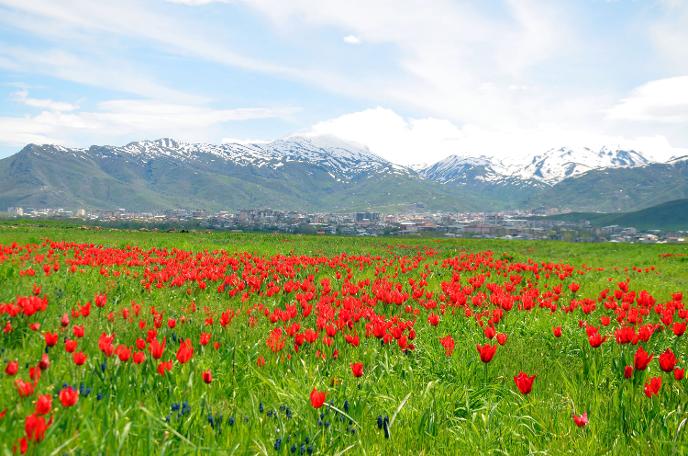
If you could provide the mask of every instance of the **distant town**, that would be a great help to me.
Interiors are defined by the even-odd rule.
[[[79,209],[10,207],[4,216],[13,219],[50,219],[80,221],[87,226],[106,226],[147,230],[174,231],[189,229],[201,229],[235,231],[258,231],[311,234],[324,234],[358,236],[422,236],[538,240],[559,240],[573,242],[675,243],[685,242],[688,232],[684,231],[640,230],[634,227],[614,225],[598,227],[585,220],[575,222],[556,220],[545,216],[556,215],[556,211],[541,209],[528,211],[478,212],[448,212],[385,214],[379,212],[323,213],[275,210],[271,209],[249,209],[213,212],[183,209],[154,212],[134,212],[123,208],[111,211]]]

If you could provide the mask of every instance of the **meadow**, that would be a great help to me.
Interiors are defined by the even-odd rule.
[[[235,233],[165,233],[84,229],[60,225],[1,223],[0,232],[0,453],[42,454],[687,454],[688,396],[686,326],[688,319],[688,247],[680,245],[636,245],[414,238],[363,238]]]

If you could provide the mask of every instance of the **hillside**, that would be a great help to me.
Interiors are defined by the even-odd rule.
[[[586,220],[595,226],[601,227],[611,225],[617,225],[648,230],[654,229],[669,230],[688,230],[688,199],[679,199],[636,211],[618,214],[602,213],[585,213],[577,212],[547,217],[548,219],[576,222]]]

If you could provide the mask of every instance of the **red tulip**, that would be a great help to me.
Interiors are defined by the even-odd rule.
[[[78,345],[76,341],[71,339],[67,339],[66,341],[65,339],[65,351],[69,353],[73,353],[76,349]]]
[[[58,341],[59,337],[57,333],[44,332],[44,337],[46,345],[46,346],[51,347],[56,345]]]
[[[85,333],[84,327],[82,326],[75,325],[74,327],[73,325],[73,335],[78,338],[80,338],[84,337]]]
[[[34,384],[38,384],[36,383],[40,380],[41,374],[41,370],[37,366],[35,367],[30,367],[29,370],[29,375],[30,379],[34,381]]]
[[[661,387],[662,381],[661,377],[652,377],[644,386],[644,392],[647,397],[652,397],[653,395],[657,395]]]
[[[476,345],[477,350],[479,354],[480,358],[483,363],[489,363],[492,359],[495,354],[497,349],[497,345],[483,344],[485,345]]]
[[[59,399],[63,407],[70,407],[76,404],[79,398],[79,392],[70,386],[68,386],[59,391]]]
[[[134,364],[140,364],[145,361],[145,353],[141,351],[136,351],[138,352],[134,353],[133,360]]]
[[[157,372],[161,375],[165,375],[165,373],[172,370],[173,366],[173,365],[172,361],[163,361],[165,362],[160,362],[157,367]]]
[[[684,379],[685,377],[685,369],[676,367],[673,372],[674,374],[675,379],[679,381]]]
[[[573,420],[577,427],[585,427],[588,423],[588,419],[587,412],[585,412],[581,415],[573,415]]]
[[[153,338],[150,342],[150,347],[151,356],[155,359],[159,359],[162,357],[165,347],[166,342],[166,338],[163,338],[162,343],[158,342],[157,338]]]
[[[50,360],[47,354],[48,353],[43,353],[40,360],[38,364],[38,367],[42,370],[46,370],[49,368],[50,364]]]
[[[15,379],[15,386],[17,390],[20,397],[26,397],[31,396],[34,392],[34,384],[25,381],[21,379]]]
[[[672,326],[672,330],[673,332],[676,336],[680,336],[684,334],[686,330],[687,326],[687,322],[674,322]]]
[[[210,384],[212,381],[212,374],[210,370],[206,370],[202,373],[202,377],[203,381],[207,384]]]
[[[607,338],[606,336],[602,337],[599,332],[594,333],[588,337],[588,339],[590,346],[594,348],[598,348]]]
[[[131,356],[131,350],[128,346],[121,344],[120,344],[115,351],[120,361],[124,362],[128,361]]]
[[[561,327],[562,326],[552,327],[553,335],[558,338],[561,337],[562,333],[562,329]]]
[[[532,388],[532,385],[536,377],[535,375],[529,376],[521,370],[518,375],[514,377],[514,381],[517,387],[522,394],[526,395],[530,393]]]
[[[181,364],[188,362],[192,358],[193,354],[193,347],[192,343],[190,339],[186,339],[181,343],[176,355],[177,360]]]
[[[498,344],[503,346],[506,343],[507,339],[507,335],[503,333],[498,333],[496,336]]]
[[[73,355],[73,361],[77,366],[81,366],[82,365],[86,362],[87,356],[82,352],[75,352]]]
[[[354,377],[361,377],[363,374],[363,370],[364,366],[363,363],[358,362],[360,363],[353,363],[350,365],[352,373],[353,373]]]
[[[446,336],[440,339],[440,342],[442,346],[443,346],[445,350],[445,354],[447,357],[451,356],[453,352],[455,347],[455,343],[453,337],[449,335]]]
[[[5,369],[5,371],[6,375],[11,376],[13,376],[17,374],[19,365],[18,361],[14,360],[9,362],[8,363]]]
[[[437,326],[439,322],[439,316],[433,313],[428,316],[428,323],[433,326]]]
[[[626,379],[630,379],[632,377],[633,373],[633,367],[629,365],[626,365],[624,369],[624,376]]]
[[[672,372],[677,362],[677,358],[671,349],[667,348],[659,357],[659,362],[661,370],[665,372]]]
[[[38,416],[33,414],[25,417],[25,425],[24,427],[27,441],[31,441],[40,442],[44,439],[45,433],[50,425],[50,422],[46,422],[45,418],[42,416]]]
[[[312,406],[317,409],[318,408],[322,407],[326,399],[326,392],[318,391],[314,388],[313,389],[310,394],[310,401]]]
[[[51,410],[52,406],[52,397],[49,393],[44,395],[40,395],[37,400],[36,405],[36,409],[35,413],[38,415],[44,415],[48,414]]]
[[[634,364],[636,370],[645,370],[650,362],[653,358],[653,355],[649,355],[642,347],[638,347],[634,357]]]

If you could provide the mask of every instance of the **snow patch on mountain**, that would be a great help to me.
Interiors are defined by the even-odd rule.
[[[330,137],[292,137],[266,143],[226,143],[222,144],[188,143],[168,138],[132,142],[124,146],[93,146],[87,151],[82,149],[79,151],[104,159],[111,157],[131,159],[144,163],[157,159],[167,159],[185,162],[189,161],[208,160],[212,162],[220,160],[236,166],[278,169],[289,164],[302,164],[319,167],[327,172],[335,180],[346,181],[359,177],[383,174],[402,175],[410,175],[415,173],[408,168],[392,163],[373,153],[365,147]],[[59,152],[74,151],[60,146],[48,146]]]
[[[529,185],[554,185],[566,179],[577,177],[592,170],[646,166],[652,162],[639,152],[631,150],[614,149],[606,147],[596,150],[589,148],[574,149],[563,147],[558,149],[551,149],[542,154],[533,156],[531,160],[523,163],[513,162],[508,164],[490,157],[481,156],[477,157],[453,155],[420,171],[424,177],[441,183],[466,183],[471,180],[498,183],[508,182]]]
[[[553,185],[565,179],[579,176],[591,170],[615,168],[630,168],[648,165],[650,161],[638,152],[631,150],[611,149],[603,146],[600,150],[594,150],[587,147],[575,150],[570,148],[563,147],[558,149],[551,149],[543,154],[534,156],[528,164],[515,171],[515,176],[525,179],[534,179]]]

